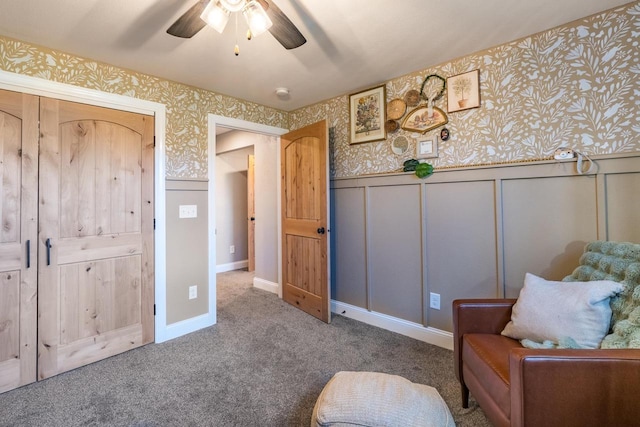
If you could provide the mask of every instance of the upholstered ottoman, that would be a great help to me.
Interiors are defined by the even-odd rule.
[[[455,427],[454,421],[446,404],[435,388],[428,386],[414,383],[400,376],[370,372],[338,372],[326,385],[318,398],[312,414],[311,427],[347,426],[406,427]]]

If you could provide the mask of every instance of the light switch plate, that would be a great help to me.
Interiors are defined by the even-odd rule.
[[[189,287],[189,299],[193,299],[197,298],[197,286],[194,285]]]
[[[179,208],[179,218],[196,218],[197,216],[197,205],[180,205]]]
[[[430,308],[440,310],[440,294],[434,293],[430,293]]]

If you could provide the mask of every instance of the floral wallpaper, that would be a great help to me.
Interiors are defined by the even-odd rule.
[[[0,69],[7,71],[117,94],[124,95],[165,104],[167,109],[166,150],[166,176],[172,178],[183,178],[206,179],[208,175],[207,156],[207,115],[211,113],[284,128],[288,128],[288,113],[282,111],[200,89],[59,52],[11,39],[0,37]]]
[[[481,107],[448,114],[450,137],[447,141],[439,141],[439,157],[427,160],[438,168],[539,160],[549,158],[559,146],[566,146],[585,154],[608,154],[640,151],[640,1],[516,41],[386,82],[387,101],[403,97],[409,89],[419,90],[426,76],[435,73],[446,78],[476,69],[480,70]],[[404,161],[415,156],[417,142],[438,135],[441,128],[422,134],[401,130],[388,134],[387,140],[354,145],[349,144],[348,94],[290,112],[290,126],[293,130],[327,117],[331,129],[332,159],[331,170],[333,178],[400,171]],[[409,150],[400,156],[391,151],[391,142],[400,135],[410,141]],[[434,105],[447,112],[446,95]]]
[[[474,69],[480,69],[481,107],[448,114],[451,139],[439,142],[439,157],[428,160],[437,168],[442,168],[548,159],[558,146],[567,146],[586,154],[608,154],[640,151],[640,1],[628,5],[596,15],[541,33],[386,82],[387,100],[402,98],[408,90],[419,89],[425,77],[434,73],[447,78]],[[400,171],[404,161],[415,156],[416,142],[439,135],[439,128],[423,135],[402,130],[389,134],[387,140],[353,145],[349,144],[348,94],[287,113],[283,111],[71,55],[0,36],[0,69],[7,71],[162,103],[167,106],[166,177],[203,179],[207,178],[207,114],[212,113],[278,127],[296,129],[326,118],[329,123],[332,155],[331,172],[333,178]],[[400,156],[391,152],[391,143],[401,135],[409,139],[409,150]],[[446,112],[446,95],[434,104]]]

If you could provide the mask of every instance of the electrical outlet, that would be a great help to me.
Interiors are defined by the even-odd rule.
[[[235,246],[233,245],[231,245],[229,249],[230,253],[230,254],[234,254],[235,252]]]
[[[196,218],[197,216],[197,205],[180,205],[179,208],[179,218]]]
[[[430,293],[430,308],[440,310],[440,294],[434,293]]]
[[[196,299],[197,297],[197,286],[195,285],[189,287],[189,299]]]

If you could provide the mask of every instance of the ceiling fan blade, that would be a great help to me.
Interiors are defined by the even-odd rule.
[[[302,46],[306,41],[305,37],[300,32],[297,28],[272,0],[257,0],[265,10],[273,24],[269,31],[280,44],[287,49],[293,49]]]
[[[209,0],[200,0],[181,16],[167,29],[167,33],[174,36],[184,38],[190,38],[192,37],[205,27],[206,23],[199,17],[209,2]]]

